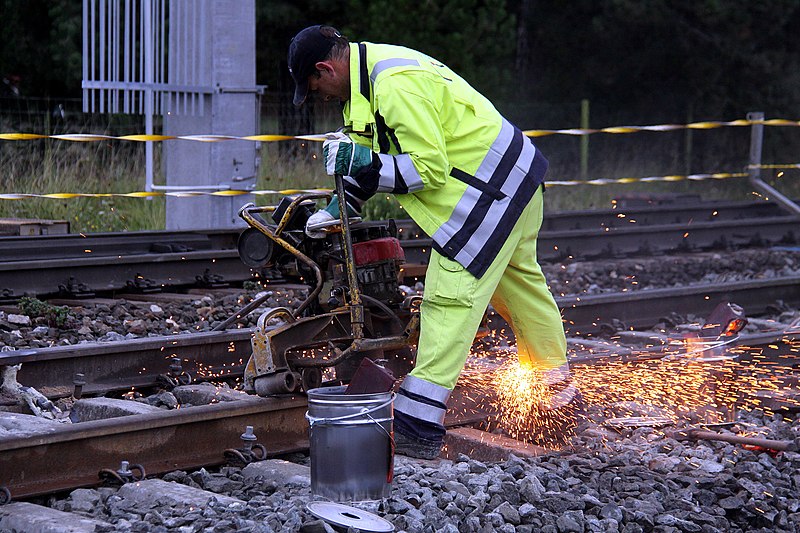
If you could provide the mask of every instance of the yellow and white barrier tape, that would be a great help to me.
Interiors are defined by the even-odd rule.
[[[267,195],[279,195],[284,196],[305,193],[333,192],[331,189],[318,188],[320,189],[296,189],[274,190],[246,190],[230,189],[214,191],[171,191],[167,192],[157,191],[138,191],[123,193],[6,193],[0,193],[0,200],[20,200],[34,198],[59,199],[92,198],[120,198],[124,197],[131,198],[188,197],[213,196],[239,196],[251,194],[256,196]]]
[[[151,192],[139,191],[124,193],[48,193],[44,194],[26,193],[10,193],[0,194],[0,200],[21,200],[33,198],[62,199],[87,198],[148,198],[171,197],[188,198],[206,196],[239,196],[251,194],[256,196],[277,195],[283,196],[297,194],[333,192],[330,188],[315,188],[314,189],[254,190],[239,190],[235,189],[212,191],[155,191]],[[636,183],[715,180],[746,177],[748,173],[709,173],[707,174],[675,175],[643,177],[604,178],[588,180],[546,180],[546,187],[562,186],[627,184]]]
[[[217,142],[234,140],[264,142],[296,140],[322,142],[325,138],[324,134],[296,135],[298,136],[270,134],[243,136],[217,135],[212,134],[200,135],[182,135],[178,136],[137,134],[118,136],[80,133],[49,135],[26,133],[0,133],[0,140],[14,141],[48,139],[85,142],[117,140],[141,142],[160,142],[170,140],[185,140],[201,142]],[[800,121],[783,119],[754,120],[741,119],[732,121],[711,121],[682,124],[670,124],[643,126],[619,126],[595,129],[525,130],[524,134],[530,137],[540,137],[558,134],[562,135],[581,136],[599,133],[620,134],[640,132],[644,131],[659,132],[672,131],[684,129],[703,130],[734,126],[749,126],[759,124],[766,126],[800,126]]]
[[[604,178],[588,180],[568,180],[564,181],[552,180],[545,180],[546,187],[557,186],[596,185],[626,184],[637,183],[660,182],[694,181],[698,181],[714,179],[717,180],[749,176],[747,173],[709,173],[707,174],[675,175],[643,177]]]

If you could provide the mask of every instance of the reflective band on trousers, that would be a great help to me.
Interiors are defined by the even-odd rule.
[[[400,392],[396,395],[394,406],[396,410],[420,420],[443,425],[446,409],[417,400],[410,396],[402,394],[406,391],[414,396],[425,398],[444,406],[449,398],[451,391],[446,388],[408,374],[404,380]]]
[[[542,371],[542,378],[546,385],[552,385],[571,379],[569,364],[566,363],[558,367]]]

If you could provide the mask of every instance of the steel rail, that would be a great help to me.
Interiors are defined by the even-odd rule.
[[[38,236],[0,236],[0,248],[3,252],[2,262],[9,262],[62,259],[84,257],[88,255],[110,257],[167,252],[195,251],[228,249],[236,251],[239,230],[210,230],[172,231],[151,231],[48,235]]]
[[[146,232],[26,237],[0,237],[0,288],[5,299],[14,299],[24,295],[50,296],[62,292],[118,292],[128,290],[157,290],[161,287],[179,287],[215,283],[239,283],[253,278],[253,271],[240,262],[236,246],[238,231],[210,230],[187,232]],[[642,256],[759,246],[798,245],[797,217],[770,215],[775,210],[768,204],[753,204],[752,208],[741,205],[746,218],[736,218],[735,211],[716,210],[725,217],[708,216],[708,211],[716,208],[712,205],[703,207],[705,214],[694,217],[687,215],[695,211],[643,210],[620,219],[621,212],[578,212],[573,216],[566,214],[552,214],[539,236],[539,259],[544,262]],[[432,241],[427,238],[402,240],[406,256],[408,277],[419,276],[428,262]]]
[[[7,296],[73,294],[101,292],[105,293],[149,291],[169,287],[208,285],[246,281],[252,278],[252,272],[241,261],[236,250],[210,250],[175,253],[133,255],[116,257],[94,256],[67,259],[45,260],[0,263],[0,291],[11,291]]]
[[[776,216],[768,218],[675,223],[654,225],[635,224],[567,230],[542,230],[538,237],[537,256],[541,262],[556,262],[564,260],[578,260],[611,259],[704,251],[785,245],[798,245],[800,241],[800,232],[797,218],[792,216]],[[432,239],[422,238],[402,241],[407,262],[427,265]]]
[[[98,256],[120,256],[153,253],[158,249],[168,252],[170,248],[191,251],[218,249],[236,249],[240,230],[220,229],[200,229],[183,231],[148,231],[28,236],[0,236],[0,248],[3,252],[2,262],[83,257],[88,253]],[[702,222],[735,221],[778,217],[785,214],[774,202],[718,202],[645,207],[622,207],[615,209],[574,211],[549,213],[544,217],[542,232],[580,230],[595,230],[614,227],[647,226],[671,224],[689,224]],[[421,231],[409,218],[395,221],[401,232],[401,239],[412,239],[420,235]]]
[[[774,202],[682,202],[678,205],[638,206],[624,206],[624,199],[617,208],[601,210],[583,210],[566,212],[546,213],[542,225],[542,231],[553,231],[615,227],[629,227],[634,224],[641,225],[657,225],[721,221],[733,221],[745,219],[768,218],[785,215],[785,211]]]
[[[748,316],[758,316],[780,301],[787,305],[800,305],[800,276],[787,277],[714,284],[701,284],[675,288],[650,289],[620,293],[556,297],[556,301],[562,313],[567,331],[574,335],[599,332],[615,319],[621,321],[626,327],[641,328],[652,327],[673,313],[705,316],[713,310],[715,306],[724,301],[736,303],[743,308]]]
[[[104,469],[118,470],[122,461],[143,466],[147,476],[225,463],[224,450],[242,448],[240,437],[247,426],[252,426],[254,434],[270,455],[278,455],[307,449],[306,399],[299,397],[265,398],[256,397],[230,402],[87,422],[55,428],[52,432],[30,436],[0,439],[0,454],[3,466],[0,472],[0,486],[5,486],[15,499],[99,484],[99,472]]]
[[[159,375],[169,374],[173,358],[180,359],[182,370],[197,378],[220,381],[241,375],[251,350],[250,341],[252,329],[243,329],[220,332],[202,332],[169,336],[148,337],[115,342],[84,344],[19,350],[0,353],[0,366],[23,364],[17,374],[17,382],[33,387],[49,397],[55,398],[68,396],[73,393],[75,374],[83,374],[82,395],[100,395],[112,392],[151,387],[159,384]]]

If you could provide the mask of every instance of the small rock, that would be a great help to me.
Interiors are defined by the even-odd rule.
[[[12,314],[8,314],[6,317],[7,322],[14,325],[23,326],[31,326],[31,318],[26,315]]]

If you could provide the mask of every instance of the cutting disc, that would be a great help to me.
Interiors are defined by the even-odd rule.
[[[374,533],[391,532],[395,529],[392,523],[372,513],[350,506],[337,503],[320,501],[307,504],[307,509],[315,516],[333,525],[343,527],[354,527],[365,533]]]

